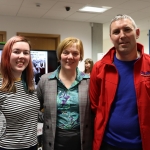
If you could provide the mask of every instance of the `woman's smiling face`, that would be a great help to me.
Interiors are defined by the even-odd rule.
[[[61,54],[61,58],[60,62],[61,64],[61,68],[68,70],[68,69],[70,70],[74,69],[73,70],[77,68],[75,67],[77,67],[80,60],[80,51],[81,50],[77,49],[76,43],[75,43],[72,45],[67,47],[63,50]]]
[[[12,49],[10,59],[11,70],[14,77],[17,78],[21,77],[22,72],[23,72],[28,65],[29,63],[30,57],[31,59],[30,54],[30,48],[28,43],[24,42],[16,42],[12,47]]]

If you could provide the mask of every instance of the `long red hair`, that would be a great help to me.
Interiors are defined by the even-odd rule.
[[[15,80],[11,72],[10,58],[12,50],[12,46],[17,42],[25,42],[29,44],[30,49],[31,51],[31,46],[29,41],[24,37],[20,36],[14,36],[8,40],[4,46],[3,51],[2,49],[1,62],[1,72],[3,80],[2,85],[0,89],[1,91],[10,92],[16,92],[16,90],[14,84],[14,80]],[[21,77],[24,84],[24,86],[25,90],[29,92],[33,92],[34,90],[33,76],[34,77],[33,71],[33,67],[31,58],[31,54],[30,57],[29,63],[25,70],[22,73],[22,77]]]

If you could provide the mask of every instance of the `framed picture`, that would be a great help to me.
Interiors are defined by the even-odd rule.
[[[37,51],[31,50],[31,56],[33,65],[34,79],[36,85],[37,85],[39,81],[41,76],[46,73],[48,72],[48,59],[47,61],[48,57],[48,52],[46,51]]]
[[[37,85],[39,81],[41,76],[46,73],[52,72],[57,69],[58,65],[60,65],[57,59],[56,52],[55,50],[31,50],[31,56],[33,65],[34,77],[35,84]]]

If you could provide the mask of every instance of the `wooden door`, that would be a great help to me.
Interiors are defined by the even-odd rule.
[[[31,43],[31,45],[32,49],[39,50],[56,50],[58,45],[60,41],[60,35],[54,34],[43,34],[31,33],[27,33],[17,32],[17,35],[21,35],[27,38]]]
[[[6,31],[0,31],[0,42],[6,42]]]

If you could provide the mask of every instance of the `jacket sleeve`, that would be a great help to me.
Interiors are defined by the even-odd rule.
[[[98,63],[99,62],[95,63],[94,68],[93,66],[92,72],[90,76],[90,84],[89,93],[91,105],[91,108],[94,113],[96,113],[99,102],[99,99],[101,91],[101,81],[98,77],[99,71],[99,67]]]
[[[44,100],[42,92],[43,83],[43,79],[42,76],[39,82],[36,90],[37,90],[37,96],[40,102],[40,109],[38,115],[38,122],[43,122],[44,120],[44,110],[43,106]]]

